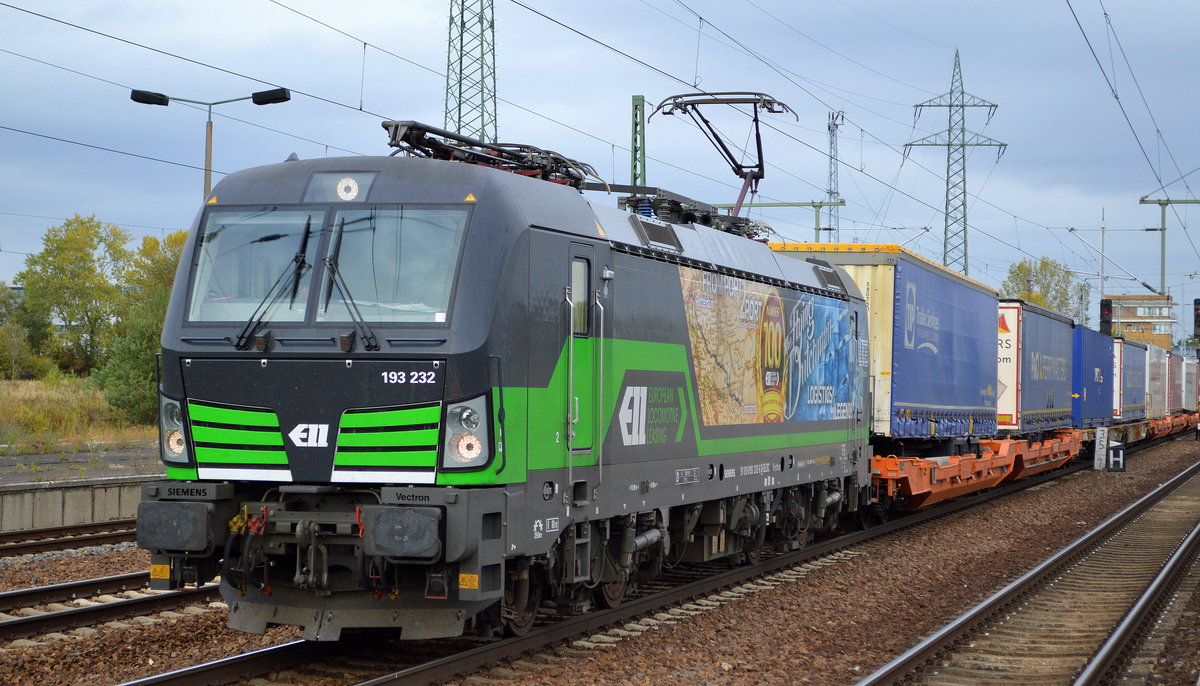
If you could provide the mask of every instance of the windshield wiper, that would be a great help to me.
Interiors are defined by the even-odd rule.
[[[284,269],[255,309],[239,334],[235,343],[235,349],[244,350],[248,348],[256,330],[260,326],[268,311],[286,291],[284,287],[285,280],[291,273],[292,281],[290,290],[293,305],[298,291],[301,276],[309,266],[305,258],[311,230],[311,214],[307,219],[299,247],[297,252],[291,261]],[[278,236],[265,238],[274,241]]]
[[[356,302],[350,294],[338,267],[338,262],[345,226],[345,221],[343,217],[339,223],[331,252],[323,261],[330,278],[326,288],[324,311],[328,311],[332,291],[336,287],[364,344],[364,348],[369,351],[380,350],[376,337],[359,310]]]

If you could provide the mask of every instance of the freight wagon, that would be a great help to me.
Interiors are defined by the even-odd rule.
[[[1072,380],[1072,422],[1075,427],[1084,428],[1109,425],[1113,420],[1114,369],[1113,364],[1114,345],[1110,337],[1078,324],[1074,330],[1074,354]]]
[[[1199,366],[1197,360],[1190,358],[1184,358],[1183,365],[1184,377],[1184,387],[1183,408],[1185,411],[1196,412],[1198,403],[1198,384],[1200,384],[1200,379],[1198,373]]]
[[[1167,351],[1153,345],[1147,345],[1145,391],[1147,406],[1147,418],[1154,420],[1161,419],[1167,416],[1167,382],[1168,368]]]
[[[996,430],[996,338],[993,334],[997,291],[894,245],[829,245],[832,252],[826,253],[822,244],[793,244],[804,252],[788,251],[786,246],[773,246],[787,255],[828,259],[845,269],[863,292],[867,302],[873,382],[872,430],[877,451],[901,454],[952,454],[966,450],[969,439],[993,435]]]
[[[1167,412],[1170,416],[1182,411],[1184,407],[1184,361],[1183,357],[1173,352],[1168,352]]]
[[[999,431],[1022,435],[1035,435],[1072,426],[1071,370],[1073,363],[1073,323],[1070,319],[1051,311],[1023,301],[1003,299],[999,306],[999,342],[1002,353],[997,364],[998,381],[997,422]]]
[[[1146,419],[1146,344],[1118,337],[1113,339],[1113,398],[1112,413],[1114,421],[1125,422]]]

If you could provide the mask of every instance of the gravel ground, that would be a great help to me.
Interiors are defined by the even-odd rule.
[[[116,684],[274,645],[299,638],[299,633],[290,629],[275,629],[262,636],[233,631],[225,628],[226,612],[222,609],[210,609],[201,615],[160,613],[154,625],[130,621],[124,626],[96,626],[96,633],[81,637],[71,636],[34,646],[9,644],[0,654],[0,683],[17,685],[40,686],[55,684]]]
[[[1178,441],[1131,456],[1127,474],[1084,473],[944,521],[924,525],[885,542],[869,544],[865,553],[810,572],[806,577],[674,624],[663,624],[636,639],[629,639],[602,650],[578,651],[569,662],[527,677],[525,681],[549,684],[851,684],[989,594],[1200,457],[1196,443]],[[98,628],[93,635],[44,641],[41,645],[10,644],[0,647],[0,683],[29,684],[115,683],[286,641],[299,636],[294,629],[276,629],[261,638],[224,629],[225,611],[213,608],[203,614],[168,616],[153,624]],[[46,583],[145,568],[144,552],[113,553],[105,571],[81,571],[75,561],[103,560],[110,555],[47,559],[0,569],[0,583],[8,584],[20,572]],[[1200,604],[1194,598],[1191,619],[1198,626],[1175,647],[1184,652],[1165,665],[1183,664],[1157,683],[1194,683]],[[502,681],[512,673],[499,668],[466,681]]]
[[[1200,671],[1200,594],[1196,594],[1191,599],[1174,631],[1174,640],[1163,653],[1155,667],[1153,684],[1196,684]],[[1192,574],[1198,572],[1194,567]]]
[[[133,542],[92,547],[70,551],[55,551],[0,559],[0,592],[149,570],[149,551],[138,550]]]
[[[1084,473],[944,521],[923,526],[868,548],[870,553],[811,572],[802,579],[672,625],[662,625],[636,639],[576,655],[569,670],[544,670],[535,676],[538,684],[574,684],[852,684],[1042,560],[1200,457],[1197,444],[1181,440],[1133,455],[1126,474]],[[1185,667],[1159,684],[1196,684],[1196,673]],[[1186,637],[1192,644],[1180,646],[1191,666],[1196,663],[1197,627]],[[504,681],[505,670],[482,673],[466,682]]]

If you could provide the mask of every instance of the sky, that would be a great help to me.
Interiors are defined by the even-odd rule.
[[[591,3],[542,0],[494,0],[499,140],[545,147],[593,165],[610,183],[629,183],[631,96],[645,95],[649,110],[669,96],[694,92],[766,92],[796,114],[763,115],[766,172],[757,202],[806,202],[828,199],[830,112],[844,113],[838,132],[839,241],[898,243],[940,263],[943,251],[946,148],[904,146],[948,129],[948,109],[913,107],[949,92],[955,52],[959,52],[965,92],[999,107],[966,109],[966,128],[1007,147],[970,147],[967,169],[969,275],[997,287],[1015,261],[1048,257],[1065,264],[1091,285],[1093,327],[1103,270],[1105,294],[1148,294],[1160,284],[1160,232],[1160,209],[1138,199],[1195,200],[1200,176],[1200,136],[1196,135],[1200,3],[1186,0],[1007,0],[1000,2],[857,0],[611,0]],[[214,183],[230,171],[282,161],[293,151],[302,158],[390,154],[381,120],[408,119],[443,125],[449,4],[416,0],[365,0],[349,3],[285,0],[140,1],[0,0],[0,280],[12,283],[27,254],[40,251],[43,232],[77,213],[124,227],[135,239],[190,227],[202,203],[205,109],[176,102],[165,108],[131,102],[131,87],[209,103],[276,87],[291,88],[292,101],[264,107],[238,101],[214,107]],[[741,182],[688,119],[656,115],[647,122],[648,184],[708,202],[734,202]],[[1176,203],[1167,212],[1165,284],[1179,306],[1176,339],[1191,335],[1190,305],[1200,289],[1200,207]],[[750,216],[770,224],[783,240],[811,241],[815,213],[807,208],[756,208]],[[736,149],[749,143],[750,120],[738,111],[708,111]],[[588,194],[610,205],[616,197]]]

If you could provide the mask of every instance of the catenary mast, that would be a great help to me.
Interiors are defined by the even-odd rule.
[[[497,140],[494,17],[493,0],[450,0],[448,52],[446,78],[444,129],[493,144]]]

